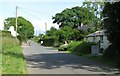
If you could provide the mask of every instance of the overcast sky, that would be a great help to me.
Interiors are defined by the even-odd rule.
[[[18,6],[18,16],[21,16],[28,20],[33,24],[35,31],[35,35],[38,35],[40,33],[44,33],[45,31],[45,21],[47,24],[47,29],[49,30],[51,26],[58,28],[59,26],[56,24],[54,24],[52,23],[53,19],[52,21],[52,16],[55,16],[56,13],[60,13],[62,11],[66,8],[69,8],[77,6],[81,6],[83,1],[85,0],[59,0],[61,1],[55,0],[29,0],[29,3],[28,0],[17,0],[19,1],[15,0],[2,0],[0,3],[0,29],[3,29],[3,20],[9,17],[15,17],[15,7]]]

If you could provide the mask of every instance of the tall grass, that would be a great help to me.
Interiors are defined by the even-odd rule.
[[[2,73],[5,74],[23,74],[27,73],[26,68],[26,62],[24,57],[22,53],[22,49],[19,44],[19,40],[18,42],[15,38],[9,37],[3,37],[2,40]]]

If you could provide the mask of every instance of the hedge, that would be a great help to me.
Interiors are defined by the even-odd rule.
[[[79,41],[81,42],[77,41],[79,42],[71,42],[68,46],[68,51],[69,51],[74,54],[79,55],[86,54],[90,54],[91,52],[91,46],[94,44],[90,42]]]
[[[44,38],[40,41],[42,41],[44,42],[40,45],[47,46],[54,46],[54,38],[48,37],[46,38]]]

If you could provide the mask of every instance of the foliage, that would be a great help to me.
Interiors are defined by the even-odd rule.
[[[22,17],[18,17],[17,20],[18,22],[17,27],[17,31],[19,34],[18,38],[22,41],[26,41],[28,39],[32,38],[34,33],[34,28],[31,23],[31,22],[28,21]],[[4,25],[4,29],[7,30],[11,27],[9,26],[14,26],[14,31],[16,28],[15,23],[15,19],[16,18],[13,17],[5,19]]]
[[[19,46],[19,41],[16,41],[15,38],[9,37],[3,37],[2,40],[2,74],[26,74],[27,73],[27,69],[26,66],[27,68],[26,64],[25,59],[23,55],[21,50],[23,49]]]
[[[92,12],[93,12],[96,17],[94,18],[93,23],[95,26],[95,30],[99,30],[102,29],[102,11],[104,7],[104,2],[100,2],[96,1],[98,2],[83,2],[83,3],[82,7],[87,8]]]
[[[112,3],[108,2],[108,4],[107,2],[103,11],[104,23],[103,22],[104,26],[103,27],[105,28],[108,40],[113,44],[111,45],[115,48],[111,49],[114,50],[114,54],[117,54],[113,56],[116,58],[120,56],[120,47],[119,49],[120,39],[119,41],[120,37],[119,35],[120,33],[120,9],[119,11],[120,7],[120,2],[114,2]],[[120,59],[116,59],[118,60],[118,66],[120,69]]]
[[[53,36],[57,30],[56,28],[52,27],[51,26],[50,31],[49,29],[46,33],[47,36]]]
[[[43,34],[39,34],[38,38],[39,37],[41,39],[45,37],[45,35]]]
[[[55,40],[55,44],[59,43],[57,44],[62,43],[65,41],[76,40],[82,40],[87,33],[84,32],[84,31],[76,29],[72,29],[72,28],[68,26],[65,26],[59,29],[57,29],[53,30],[55,29],[50,29],[46,34],[46,36],[51,37],[53,37]]]
[[[61,28],[61,31],[63,31],[64,39],[63,41],[70,40],[70,38],[71,40],[73,33],[74,35],[73,30],[72,28],[68,26],[65,26]]]
[[[89,54],[91,53],[91,47],[92,43],[88,42],[81,41],[79,42],[71,42],[68,46],[68,51],[69,51],[74,54],[78,55]]]
[[[86,35],[84,31],[75,29],[73,29],[73,35],[71,35],[73,41],[74,40],[79,41],[83,39],[85,35]]]
[[[82,8],[83,7],[87,8],[91,11],[94,12],[95,16],[99,15],[101,18],[102,11],[104,7],[104,2],[100,2],[99,1],[95,2],[83,2]]]
[[[78,26],[81,26],[81,23],[86,24],[90,24],[94,18],[95,17],[93,13],[91,12],[86,8],[81,7],[77,6],[75,7],[74,7],[70,9],[68,8],[64,10],[60,13],[57,13],[53,18],[54,22],[53,20],[53,23],[57,23],[58,24],[60,28],[65,26],[69,26],[73,28],[78,28]]]
[[[42,45],[45,46],[54,46],[54,38],[48,37],[44,38],[41,40],[43,41]]]
[[[40,34],[37,36],[33,36],[35,37],[31,38],[34,42],[39,43],[40,43],[40,41],[46,36],[44,34]]]
[[[1,34],[2,32],[2,37],[12,37],[11,33],[9,32],[11,31],[3,31],[2,29]]]
[[[67,46],[69,45],[66,44],[61,45],[58,49],[58,51],[67,51]]]
[[[32,38],[30,39],[37,43],[39,43],[38,40],[39,42],[38,37],[39,36],[35,36]]]

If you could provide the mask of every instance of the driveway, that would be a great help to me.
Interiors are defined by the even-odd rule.
[[[93,61],[85,58],[74,55],[68,54],[63,51],[58,51],[50,47],[46,47],[40,46],[41,45],[34,43],[32,40],[31,45],[32,46],[22,46],[23,48],[23,53],[25,57],[27,62],[27,67],[30,75],[31,74],[113,74],[117,72],[115,68],[112,68],[104,64]]]

